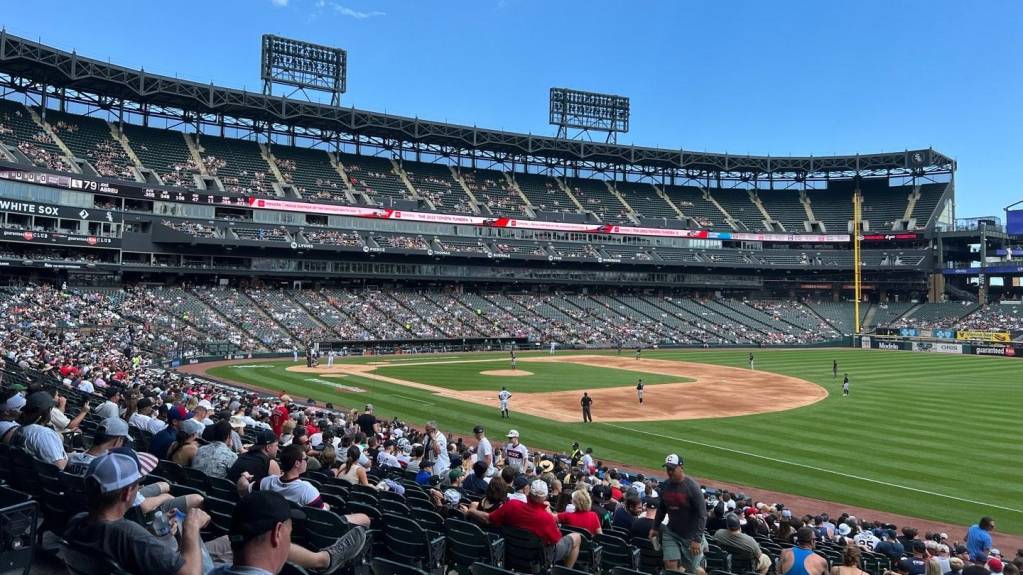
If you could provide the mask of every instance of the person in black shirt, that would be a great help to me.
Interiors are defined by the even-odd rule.
[[[469,475],[463,478],[461,485],[462,489],[471,495],[477,495],[482,496],[487,492],[488,484],[484,479],[488,469],[487,463],[483,461],[476,461],[473,466],[473,472]]]
[[[654,519],[659,502],[658,498],[648,498],[644,504],[643,514],[636,518],[633,523],[630,531],[633,538],[647,538],[649,534],[650,530],[654,528]]]
[[[377,420],[373,413],[373,408],[372,404],[366,404],[364,413],[358,416],[355,422],[363,433],[368,437],[373,436],[377,431]]]
[[[912,540],[912,548],[913,556],[902,559],[899,563],[901,568],[900,571],[906,572],[910,575],[922,575],[925,573],[927,560],[925,543],[921,540]]]
[[[270,429],[260,428],[256,430],[256,441],[245,453],[240,454],[234,463],[227,471],[226,478],[236,483],[244,471],[252,475],[251,483],[257,486],[263,478],[272,475],[281,475],[281,470],[276,460],[275,460],[279,446],[277,437]]]
[[[591,409],[592,402],[592,398],[589,397],[587,392],[585,392],[580,402],[582,407],[583,415],[583,422],[592,422]]]

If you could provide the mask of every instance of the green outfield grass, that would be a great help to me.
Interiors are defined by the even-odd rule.
[[[553,391],[610,387],[634,386],[638,378],[643,378],[645,385],[693,381],[688,378],[564,363],[518,362],[518,370],[531,372],[532,376],[516,377],[481,375],[481,371],[510,369],[510,359],[473,363],[441,363],[433,366],[411,365],[382,366],[375,372],[386,376],[429,384],[456,390],[498,390],[504,385],[516,392]]]
[[[783,412],[722,419],[623,423],[559,423],[515,413],[514,397],[511,403],[512,420],[501,420],[495,407],[470,404],[420,390],[356,377],[324,378],[283,371],[292,362],[271,362],[267,368],[219,367],[211,375],[351,407],[373,402],[381,416],[395,415],[417,424],[434,418],[450,436],[466,435],[475,423],[485,424],[496,439],[514,425],[528,447],[565,451],[574,439],[593,448],[599,458],[656,468],[669,451],[685,456],[688,470],[702,479],[716,479],[919,517],[968,525],[987,513],[997,518],[999,531],[1023,535],[1023,486],[1019,471],[1023,456],[1023,435],[1019,427],[1019,406],[1023,404],[1023,362],[1015,359],[842,349],[838,350],[755,350],[757,369],[799,377],[826,387],[832,395],[817,404]],[[428,366],[381,367],[380,374],[460,389],[480,389],[478,370],[508,368],[507,354],[494,354],[496,367],[481,363]],[[683,360],[745,368],[747,350],[644,351],[644,357]],[[570,371],[555,383],[562,389],[595,387]],[[631,385],[638,374],[608,369],[606,378],[623,378],[621,385]],[[840,389],[842,373],[850,373],[852,396],[843,399]],[[336,393],[333,383],[365,388],[365,393]],[[437,360],[487,358],[481,354],[445,354]],[[514,390],[529,378],[496,378]],[[839,360],[839,378],[832,379],[831,359]],[[439,374],[457,366],[451,381]],[[385,359],[376,357],[351,360],[361,363]],[[540,364],[519,363],[531,372]],[[601,368],[565,365],[588,371]]]

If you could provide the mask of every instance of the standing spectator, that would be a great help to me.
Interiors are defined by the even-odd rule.
[[[364,413],[360,414],[355,422],[363,433],[368,437],[374,436],[379,431],[379,427],[377,419],[374,414],[374,408],[372,404],[366,404],[365,407]]]
[[[222,420],[211,426],[211,441],[206,445],[199,447],[192,461],[192,467],[201,471],[210,477],[225,478],[228,471],[239,457],[227,444],[232,432],[230,420]]]
[[[990,534],[995,528],[995,521],[992,517],[983,516],[978,524],[971,525],[967,533],[966,544],[970,557],[971,561],[982,563],[987,560],[988,555],[992,547],[992,540]]]
[[[791,548],[783,549],[780,554],[777,568],[780,575],[823,575],[828,569],[827,560],[813,551],[815,538],[813,527],[801,527],[796,534],[796,546]]]
[[[493,448],[491,442],[485,436],[485,428],[481,425],[476,425],[473,430],[477,441],[476,456],[478,461],[485,462],[487,474],[492,474],[493,464]]]
[[[650,531],[649,536],[652,540],[660,535],[665,569],[673,571],[683,570],[692,574],[702,573],[703,550],[706,545],[705,532],[707,517],[706,504],[699,484],[685,473],[683,460],[676,454],[669,454],[664,465],[667,470],[668,478],[658,489],[661,499],[654,522],[656,527]],[[667,526],[661,526],[665,516],[668,520]]]
[[[437,425],[435,421],[428,421],[425,427],[425,434],[423,445],[424,449],[423,462],[431,462],[432,466],[433,474],[438,476],[443,477],[450,467],[450,462],[446,437],[437,429]],[[423,464],[419,465],[422,469]]]
[[[528,452],[526,447],[520,443],[519,431],[512,429],[507,434],[508,441],[505,445],[504,450],[505,465],[510,467],[517,472],[522,473],[527,472]]]

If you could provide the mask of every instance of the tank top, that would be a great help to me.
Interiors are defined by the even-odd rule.
[[[797,546],[792,548],[793,556],[793,565],[782,575],[809,575],[805,568],[804,563],[806,558],[813,554],[813,550],[809,549],[803,549]]]
[[[358,464],[353,464],[346,473],[337,476],[348,481],[354,485],[359,483],[357,472],[359,468]]]

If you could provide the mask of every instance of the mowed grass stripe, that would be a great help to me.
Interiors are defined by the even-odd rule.
[[[325,380],[365,388],[366,394],[338,394],[328,386],[302,381],[307,375],[282,371],[290,362],[278,363],[279,369],[236,370],[231,374],[276,392],[301,383],[301,390],[319,388],[317,399],[356,407],[371,399],[381,415],[395,414],[415,423],[436,418],[443,429],[466,432],[477,422],[487,426],[492,440],[499,441],[510,426],[520,431],[527,446],[564,452],[573,440],[593,447],[599,458],[655,468],[667,452],[676,451],[686,456],[692,473],[704,479],[717,479],[938,520],[969,524],[987,512],[998,517],[1000,530],[1023,534],[1023,515],[983,504],[1018,510],[1023,497],[1015,463],[1023,457],[1023,437],[1012,423],[1023,395],[1019,375],[1023,360],[836,349],[832,350],[754,350],[757,371],[781,373],[815,382],[829,390],[830,397],[810,406],[784,412],[725,419],[623,423],[630,431],[597,422],[592,425],[558,423],[517,414],[512,400],[512,420],[500,420],[495,406],[468,404],[422,391],[353,377]],[[747,350],[644,351],[644,358],[671,359],[746,368]],[[457,354],[469,359],[494,357],[496,364],[508,365],[507,353],[490,355]],[[852,382],[852,397],[841,398],[841,378],[848,371]],[[645,435],[650,432],[681,440],[697,440],[713,448]],[[983,466],[955,464],[971,454],[981,458]],[[423,374],[444,367],[438,364],[404,379],[423,381]],[[831,377],[831,359],[839,360],[839,377]],[[606,369],[619,379],[624,373],[633,385],[632,373]],[[588,383],[577,378],[566,381],[582,390]],[[519,368],[533,371],[534,364],[519,362]],[[509,388],[516,390],[518,379],[508,378]],[[725,447],[751,454],[743,455],[716,448]],[[960,499],[921,493],[929,490]],[[358,358],[361,363],[381,358]],[[434,403],[428,406],[409,399]]]

